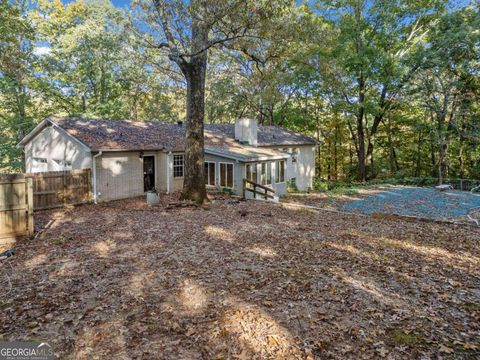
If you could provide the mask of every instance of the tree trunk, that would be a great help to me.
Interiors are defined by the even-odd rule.
[[[430,172],[433,177],[437,176],[438,175],[436,169],[436,161],[435,146],[435,142],[433,134],[431,132],[430,137],[430,156],[431,170]]]
[[[207,50],[200,51],[206,48],[207,38],[207,31],[199,26],[192,25],[192,53],[199,53],[194,55],[188,63],[183,63],[181,68],[187,82],[187,88],[186,139],[184,171],[184,182],[181,197],[182,200],[191,200],[200,204],[208,201],[206,191],[204,175],[204,127],[205,105],[205,84],[207,61]]]
[[[438,125],[437,132],[438,130],[439,148],[438,173],[438,178],[439,184],[443,184],[444,178],[446,175],[446,155],[447,147],[446,138],[445,131],[446,133],[445,124],[445,117],[444,113],[439,113],[441,114],[437,114],[437,121]]]
[[[357,149],[358,167],[358,179],[361,181],[366,181],[366,167],[365,144],[365,137],[364,126],[363,122],[364,116],[365,84],[364,80],[361,76],[358,80],[359,92],[359,101],[358,99],[359,107],[357,113],[357,141],[358,145]]]
[[[389,115],[387,118],[387,124],[386,129],[387,133],[387,137],[389,152],[389,157],[390,175],[393,177],[398,170],[397,163],[396,154],[393,142],[392,133],[391,122],[391,118]]]
[[[318,144],[317,147],[317,155],[316,159],[317,167],[316,175],[320,178],[322,178],[322,160],[321,158],[323,154],[322,153],[322,149],[321,147],[322,145],[320,141],[320,120],[317,115],[317,123],[316,136]]]
[[[338,127],[338,123],[336,121],[335,125],[334,146],[334,155],[333,153],[334,161],[334,180],[337,181],[338,181],[338,155],[337,151],[338,145],[338,131],[339,131]],[[334,120],[337,121],[337,119]]]
[[[414,177],[420,177],[421,171],[421,162],[422,156],[421,151],[422,137],[422,133],[420,129],[418,132],[418,136],[416,154],[416,160],[415,164]]]
[[[331,179],[331,140],[330,138],[326,141],[328,141],[327,154],[328,152],[327,169],[327,180],[330,181]]]

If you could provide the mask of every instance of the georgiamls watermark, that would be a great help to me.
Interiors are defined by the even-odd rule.
[[[54,355],[52,347],[48,343],[36,341],[11,341],[13,342],[0,341],[0,360],[54,360]]]

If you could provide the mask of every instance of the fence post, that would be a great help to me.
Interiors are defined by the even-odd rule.
[[[87,198],[87,202],[89,202],[93,200],[93,193],[92,184],[91,173],[91,169],[88,168],[86,174]]]
[[[28,234],[29,236],[33,236],[34,232],[34,228],[33,207],[33,182],[32,178],[28,177],[27,179],[26,177],[27,197],[27,228]]]
[[[63,174],[63,185],[62,204],[63,206],[67,204],[67,200],[66,199],[67,193],[66,189],[67,185],[66,176],[66,171],[63,171],[62,176]]]

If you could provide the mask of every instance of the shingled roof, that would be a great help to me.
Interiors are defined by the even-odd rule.
[[[183,151],[185,147],[185,125],[179,125],[175,123],[170,123],[153,121],[149,122],[137,122],[125,120],[105,120],[70,117],[51,117],[46,120],[58,126],[82,142],[93,151],[124,150],[154,150]],[[277,146],[312,145],[316,143],[313,138],[276,126],[258,126],[258,146]],[[240,145],[234,138],[234,124],[205,124],[205,147],[225,151],[249,146]]]

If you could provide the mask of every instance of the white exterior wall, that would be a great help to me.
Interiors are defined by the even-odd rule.
[[[315,146],[308,145],[310,146],[301,146],[295,147],[298,151],[297,157],[297,161],[293,162],[291,157],[287,163],[287,179],[296,178],[296,183],[298,190],[305,191],[312,188],[313,184],[313,178],[315,175]]]
[[[97,197],[98,201],[105,201],[138,196],[143,194],[143,163],[139,156],[139,152],[105,152],[95,159],[96,169]]]
[[[92,157],[90,152],[79,142],[58,130],[53,127],[46,127],[31,140],[26,145],[24,149],[25,153],[25,160],[26,172],[37,172],[40,170],[33,167],[33,158],[43,158],[47,160],[45,167],[42,171],[57,171],[62,170],[54,160],[68,161],[72,163],[72,170],[83,169],[92,167]]]
[[[132,152],[103,152],[100,156],[95,159],[97,183],[97,195],[98,201],[106,201],[132,197],[139,196],[144,194],[143,160],[140,156],[140,151]],[[146,151],[142,156],[155,156],[155,186],[161,191],[165,191],[163,188],[166,179],[164,169],[165,154],[161,152],[150,152]]]
[[[183,186],[183,182],[184,178],[182,177],[173,177],[173,155],[180,155],[184,153],[180,152],[173,152],[171,153],[165,153],[165,159],[163,165],[167,172],[168,176],[165,176],[165,191],[170,193],[182,190]]]
[[[157,152],[156,163],[156,185],[155,185],[158,191],[165,192],[167,191],[167,165],[168,167],[167,158],[167,154],[163,152]]]
[[[297,151],[295,163],[292,156],[287,159],[287,181],[291,181],[295,177],[298,190],[302,191],[306,191],[312,188],[313,184],[313,178],[315,175],[315,161],[316,153],[315,146],[309,145],[303,145],[305,146],[275,147],[281,151],[288,151],[291,155],[294,150]]]

